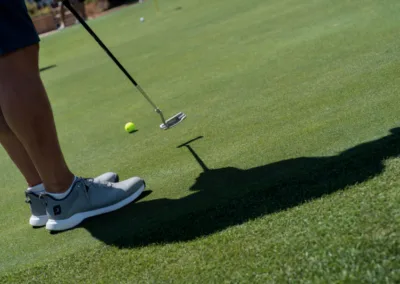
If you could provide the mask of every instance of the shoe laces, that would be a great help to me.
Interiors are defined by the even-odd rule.
[[[85,189],[84,191],[86,196],[88,200],[90,199],[89,192],[89,188],[92,186],[102,187],[105,188],[105,187],[110,188],[112,187],[112,183],[110,182],[103,183],[101,182],[94,182],[94,178],[84,178],[80,177],[79,179],[83,184]]]
[[[25,203],[32,204],[32,202],[31,195],[27,193],[25,193]],[[43,194],[45,193],[40,193],[36,196],[40,199],[38,200],[42,200],[43,199],[42,194]]]
[[[47,193],[45,192],[41,192],[38,196],[40,201],[41,201],[44,206],[47,206],[47,202],[45,198],[47,195]]]
[[[110,182],[98,182],[100,181],[95,182],[94,179],[95,178],[79,178],[79,180],[81,180],[85,186],[86,189],[88,190],[90,186],[94,186],[93,185],[100,187],[108,187],[108,188],[112,187],[112,183]]]
[[[26,194],[25,201],[25,203],[27,203],[31,204],[32,202],[28,194]]]

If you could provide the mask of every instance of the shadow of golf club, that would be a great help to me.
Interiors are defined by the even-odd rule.
[[[251,219],[287,209],[345,188],[354,184],[366,181],[382,173],[385,159],[398,156],[400,152],[400,128],[391,129],[391,134],[376,140],[358,145],[334,156],[322,157],[301,157],[277,162],[249,169],[241,169],[230,167],[215,169],[209,169],[190,145],[194,141],[185,143],[177,147],[188,149],[203,170],[189,189],[193,193],[180,199],[162,199],[138,202],[106,216],[95,218],[85,223],[84,227],[96,238],[107,244],[123,248],[129,248],[154,244],[192,240],[199,237],[209,235],[235,225],[241,224]],[[202,139],[198,137],[193,140]]]
[[[56,67],[58,65],[48,65],[50,66],[43,67],[38,70],[41,72],[43,72]]]

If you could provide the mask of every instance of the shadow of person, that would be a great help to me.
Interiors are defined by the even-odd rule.
[[[123,248],[129,248],[153,244],[166,243],[191,240],[196,238],[214,233],[234,225],[238,225],[251,219],[294,207],[311,200],[334,192],[355,184],[366,181],[382,173],[385,159],[400,155],[400,128],[391,129],[391,134],[382,138],[355,146],[335,156],[323,157],[302,157],[282,161],[244,170],[231,167],[216,169],[209,169],[187,142],[179,147],[188,148],[203,170],[190,188],[192,194],[176,200],[168,199],[160,199],[140,202],[127,206],[121,210],[86,221],[83,225],[93,236],[107,244]]]

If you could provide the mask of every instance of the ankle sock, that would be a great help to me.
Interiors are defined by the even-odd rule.
[[[37,192],[45,191],[45,189],[43,183],[41,183],[34,186],[30,187],[27,188],[28,191]]]
[[[74,185],[77,179],[77,177],[75,176],[73,181],[70,187],[63,193],[48,193],[47,191],[47,195],[48,194],[54,198],[57,199],[62,199],[64,198],[71,192],[72,188]]]

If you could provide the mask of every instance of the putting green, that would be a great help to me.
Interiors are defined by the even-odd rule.
[[[56,235],[28,227],[29,208],[24,202],[25,182],[2,149],[0,153],[0,225],[0,282],[91,282],[184,283],[259,282],[355,282],[394,283],[399,281],[399,209],[400,139],[395,130],[399,125],[399,1],[391,0],[316,1],[274,0],[223,1],[171,0],[159,2],[159,14],[151,1],[129,7],[88,22],[95,31],[168,117],[180,111],[187,113],[187,119],[175,128],[165,131],[159,128],[160,118],[81,26],[77,25],[42,39],[40,68],[54,67],[40,72],[52,102],[62,148],[73,172],[82,176],[94,176],[107,171],[117,171],[122,179],[135,175],[146,179],[148,189],[141,200],[116,212],[89,220],[77,229]],[[125,133],[124,124],[130,120],[136,124],[138,131],[132,134]],[[191,148],[178,146],[199,136],[204,137],[189,144]]]

